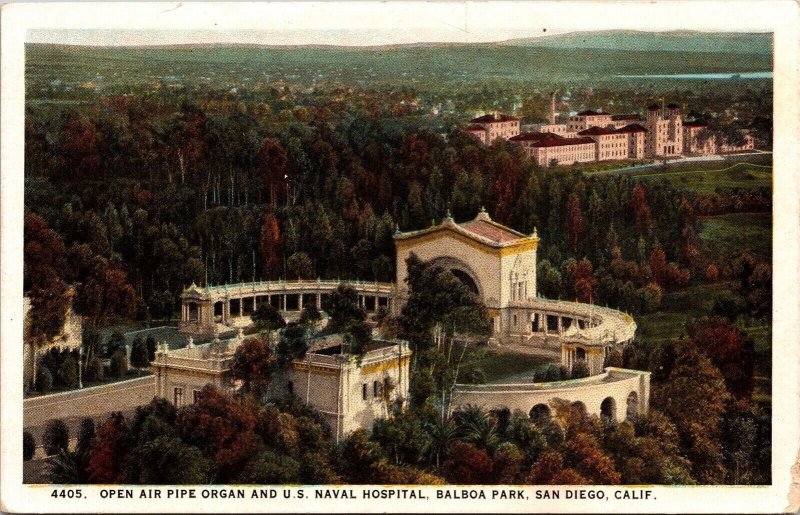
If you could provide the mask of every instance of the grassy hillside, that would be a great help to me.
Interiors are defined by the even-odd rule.
[[[683,31],[677,32],[652,33],[633,31],[605,31],[603,32],[582,32],[519,40],[510,40],[505,44],[548,48],[575,49],[582,48],[670,52],[713,53],[734,53],[772,55],[772,33],[708,33]]]
[[[28,44],[26,54],[26,77],[30,85],[48,85],[54,81],[77,85],[92,81],[106,87],[164,82],[229,86],[281,80],[311,84],[317,82],[370,83],[469,83],[491,81],[541,82],[600,81],[619,75],[763,71],[771,69],[771,55],[718,52],[710,60],[707,53],[666,51],[657,49],[642,51],[610,49],[570,49],[519,46],[471,45],[390,48],[384,49],[244,47],[238,46],[136,47],[114,48]]]

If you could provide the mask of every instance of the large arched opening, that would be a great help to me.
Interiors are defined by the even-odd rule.
[[[637,392],[633,391],[629,394],[627,399],[626,416],[626,420],[634,421],[638,415],[638,396]]]
[[[602,402],[600,408],[601,419],[606,422],[611,422],[616,421],[616,404],[615,400],[611,397],[606,397]]]
[[[468,290],[481,299],[483,295],[483,288],[478,279],[476,274],[469,265],[458,259],[450,257],[439,257],[430,261],[431,265],[440,267],[451,272]]]

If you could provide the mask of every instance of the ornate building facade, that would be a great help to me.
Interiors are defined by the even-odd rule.
[[[398,399],[408,399],[410,351],[407,342],[399,340],[374,340],[359,359],[347,352],[347,347],[338,334],[328,337],[311,341],[305,357],[290,363],[288,367],[275,373],[269,386],[264,400],[275,399],[291,394],[318,411],[325,419],[337,440],[358,428],[371,429],[374,420],[387,416],[389,407]],[[167,399],[178,407],[198,402],[203,386],[210,384],[224,391],[233,392],[239,387],[230,375],[235,351],[245,338],[240,331],[236,337],[224,340],[216,339],[210,343],[195,346],[191,338],[187,347],[171,350],[164,344],[160,344],[151,366],[155,379],[155,395]]]
[[[474,219],[457,224],[449,215],[440,223],[419,231],[395,232],[397,281],[394,285],[356,284],[362,305],[381,305],[380,295],[388,296],[383,304],[397,315],[408,298],[406,261],[412,253],[422,260],[451,271],[486,306],[494,328],[490,344],[527,346],[549,355],[569,372],[580,362],[586,363],[589,378],[547,383],[530,382],[483,385],[455,385],[451,391],[450,409],[469,404],[493,408],[504,407],[544,412],[561,399],[581,406],[585,411],[618,421],[647,412],[649,404],[649,372],[606,367],[606,358],[633,340],[637,326],[632,317],[619,311],[582,303],[544,299],[537,295],[536,280],[538,237],[536,231],[526,235],[494,221],[484,209]],[[408,397],[410,352],[406,342],[375,340],[359,362],[347,353],[341,337],[334,336],[311,342],[307,356],[274,376],[267,397],[278,397],[291,393],[323,413],[338,438],[358,428],[370,429],[374,420],[387,415],[388,405],[396,399]],[[157,394],[179,405],[193,401],[206,382],[225,388],[236,388],[228,377],[233,355],[242,337],[236,339],[172,351],[161,346],[153,363]],[[187,304],[229,302],[231,298],[253,297],[253,305],[258,304],[258,292],[279,296],[287,313],[300,308],[303,301],[282,299],[286,292],[308,287],[303,283],[274,282],[230,286],[227,294],[218,298],[221,290],[194,286],[185,292],[182,326],[187,331],[205,330],[199,315]],[[216,324],[224,324],[229,308],[223,306]],[[239,325],[245,325],[247,318],[239,315]]]
[[[690,155],[706,155],[754,150],[755,146],[754,138],[745,132],[742,136],[743,143],[739,145],[723,144],[717,136],[706,137],[701,134],[708,127],[704,122],[692,121],[686,122],[678,105],[673,103],[660,107],[656,104],[649,105],[644,119],[636,114],[613,115],[602,111],[585,110],[569,117],[565,123],[556,123],[555,102],[551,96],[550,111],[547,123],[530,124],[523,126],[524,131],[520,132],[518,119],[512,131],[500,120],[513,119],[504,115],[489,115],[474,119],[464,131],[475,136],[484,144],[489,144],[500,136],[519,145],[527,157],[540,167],[615,160],[667,159]],[[474,123],[482,119],[484,123]]]

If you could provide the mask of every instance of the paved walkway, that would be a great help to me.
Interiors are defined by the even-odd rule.
[[[721,162],[733,160],[741,157],[761,155],[768,155],[772,152],[762,151],[757,151],[752,153],[730,154],[686,157],[668,160],[666,164],[662,161],[634,166],[583,173],[587,176],[616,175],[633,174],[650,169],[666,168],[669,169],[672,165],[693,162]],[[706,172],[709,170],[701,170],[701,172]],[[756,165],[756,163],[747,163]]]

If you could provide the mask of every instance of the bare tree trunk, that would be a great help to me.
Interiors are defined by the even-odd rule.
[[[179,150],[178,153],[179,166],[181,174],[181,184],[184,184],[185,180],[185,166],[183,152]]]

